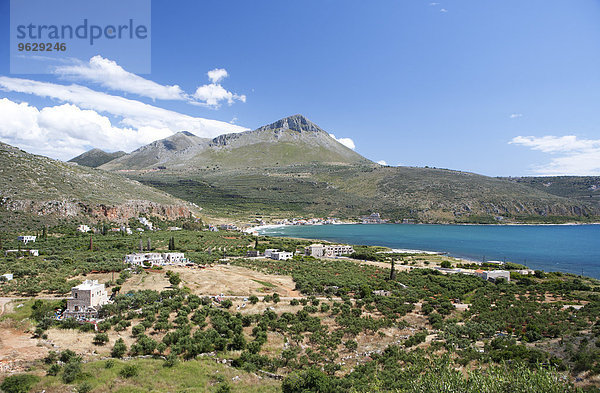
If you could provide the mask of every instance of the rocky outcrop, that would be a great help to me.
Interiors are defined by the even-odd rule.
[[[52,201],[12,200],[8,198],[3,198],[0,203],[1,207],[10,211],[18,211],[39,216],[50,216],[62,218],[88,217],[94,220],[106,220],[118,223],[125,223],[131,218],[137,217],[141,215],[147,215],[156,216],[165,219],[173,219],[189,217],[192,213],[192,206],[184,204],[176,205],[163,204],[146,201],[129,201],[125,203],[111,206],[102,204],[94,205],[88,205],[82,202],[65,200],[59,201]]]

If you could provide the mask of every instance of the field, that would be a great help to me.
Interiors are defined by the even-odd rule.
[[[503,380],[506,387],[487,391],[574,391],[577,387],[593,393],[600,384],[599,281],[567,274],[538,272],[528,277],[513,273],[511,282],[490,283],[472,275],[444,274],[432,268],[461,265],[460,261],[440,255],[379,253],[383,248],[355,246],[355,259],[317,259],[302,256],[286,261],[243,258],[247,248],[295,250],[308,243],[304,239],[257,238],[234,232],[161,231],[128,237],[114,234],[94,236],[94,249],[89,251],[89,237],[65,233],[51,233],[36,245],[45,257],[12,258],[13,267],[30,266],[2,288],[9,297],[0,299],[0,362],[5,373],[9,371],[36,375],[35,391],[59,392],[90,389],[95,392],[114,391],[250,391],[411,391],[445,382],[462,391],[475,391]],[[95,278],[117,290],[113,303],[103,307],[97,332],[88,324],[50,319],[61,300],[48,300],[49,290],[35,293],[40,299],[17,299],[23,296],[22,282],[29,282],[50,256],[73,261],[70,267],[53,271],[67,283]],[[162,270],[100,271],[105,263],[119,263],[118,256],[136,249],[141,239],[156,249],[166,249],[172,236],[177,247],[198,263],[191,267],[166,267]],[[443,376],[441,381],[428,380],[432,372]],[[524,390],[526,380],[539,388]],[[395,260],[395,275],[391,275],[391,260]],[[66,295],[58,289],[51,292],[58,297]]]

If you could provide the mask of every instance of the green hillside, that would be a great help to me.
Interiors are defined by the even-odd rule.
[[[102,169],[120,172],[136,180],[202,206],[209,215],[244,218],[255,216],[278,218],[297,216],[331,216],[355,218],[375,211],[392,220],[408,220],[422,222],[462,222],[466,223],[541,222],[557,223],[575,221],[587,222],[596,220],[600,213],[600,206],[585,199],[569,198],[569,192],[558,194],[532,184],[507,179],[493,178],[471,173],[432,168],[384,167],[374,163],[338,142],[325,131],[301,115],[295,115],[252,131],[222,135],[211,140],[183,132],[150,144],[101,166]]]
[[[504,179],[512,182],[526,185],[551,194],[576,199],[588,203],[594,203],[600,206],[600,176],[556,176],[554,177],[513,177]]]
[[[8,222],[24,220],[29,216],[35,217],[38,222],[43,218],[68,219],[79,217],[88,217],[96,219],[124,220],[142,213],[154,214],[166,217],[186,216],[197,209],[192,205],[163,192],[146,186],[116,174],[30,154],[12,146],[0,142],[0,195],[1,199],[0,212],[3,224]]]
[[[127,154],[122,151],[108,153],[100,149],[92,149],[68,161],[76,163],[80,165],[94,168],[125,155]]]

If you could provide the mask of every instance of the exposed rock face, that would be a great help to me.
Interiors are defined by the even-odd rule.
[[[20,200],[11,200],[8,198],[2,198],[0,206],[11,211],[19,211],[40,216],[53,216],[61,218],[74,218],[80,216],[86,216],[99,221],[108,220],[112,222],[123,223],[127,222],[130,218],[134,218],[144,214],[155,216],[165,219],[173,219],[189,217],[192,213],[190,207],[183,204],[179,205],[171,205],[145,201],[130,201],[124,204],[109,206],[101,204],[97,205],[87,205],[81,202],[64,200],[60,201],[42,201]]]
[[[265,130],[274,130],[278,129],[285,130],[290,130],[298,132],[326,132],[302,115],[294,115],[277,121],[273,123],[259,128],[258,131]]]

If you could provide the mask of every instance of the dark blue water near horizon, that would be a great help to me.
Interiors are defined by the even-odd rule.
[[[397,224],[379,224],[365,225],[335,225],[289,226],[262,229],[259,233],[267,235],[316,239],[352,244],[385,246],[390,248],[445,252],[452,256],[474,260],[503,260],[523,264],[532,269],[548,271],[558,271],[584,275],[600,279],[600,225],[439,225],[419,224],[415,225]]]

